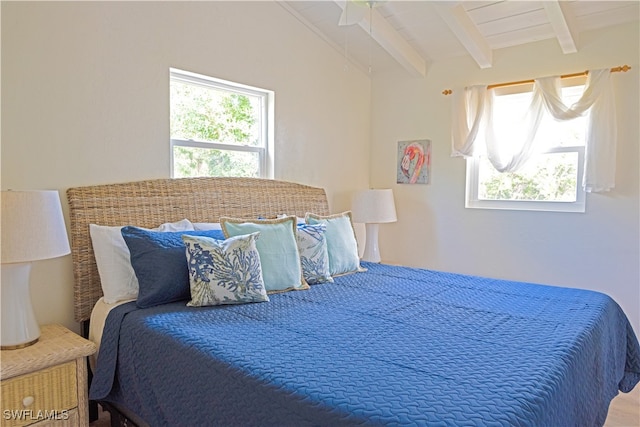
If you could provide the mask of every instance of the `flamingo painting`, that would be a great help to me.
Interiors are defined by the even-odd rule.
[[[407,183],[411,184],[420,183],[429,183],[430,156],[431,140],[417,140],[415,141],[402,141],[398,143],[398,157],[399,161],[397,177],[397,183]]]

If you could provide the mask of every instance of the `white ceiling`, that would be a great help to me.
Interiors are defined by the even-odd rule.
[[[546,39],[556,39],[559,48],[567,55],[581,50],[580,35],[584,32],[640,20],[640,1],[593,1],[587,0],[561,1],[555,0],[533,1],[414,1],[393,0],[379,1],[351,0],[317,0],[313,1],[279,1],[281,5],[345,56],[345,66],[355,66],[366,72],[376,72],[400,68],[417,77],[426,76],[430,64],[451,57],[470,55],[481,69],[492,67],[493,51]],[[347,21],[357,21],[349,25],[338,25],[345,6]]]

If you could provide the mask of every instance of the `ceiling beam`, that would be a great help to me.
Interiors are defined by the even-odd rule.
[[[325,34],[313,24],[304,17],[286,2],[287,1],[276,0],[278,4],[286,10],[303,24],[334,49],[338,52],[343,53],[344,51],[343,47],[339,45],[333,41]],[[367,70],[364,65],[350,58],[346,58],[349,62],[362,72],[366,74]]]
[[[455,35],[479,66],[481,68],[490,68],[492,65],[492,50],[487,42],[471,19],[462,5],[458,2],[434,2],[433,5],[438,13]]]
[[[366,13],[362,19],[358,21],[358,25],[366,31],[375,41],[414,77],[426,77],[427,67],[426,61],[422,57],[392,26],[382,15],[373,8],[370,14]],[[346,1],[335,0],[335,3],[340,6],[343,11],[346,6]]]
[[[556,0],[548,0],[542,2],[547,15],[564,54],[577,53],[577,47],[571,23],[572,19],[570,12],[567,10],[567,6]]]

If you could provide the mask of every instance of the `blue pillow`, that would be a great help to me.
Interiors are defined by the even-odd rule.
[[[223,240],[224,236],[222,230],[192,231],[168,232],[156,232],[131,226],[122,227],[121,233],[130,251],[131,263],[139,283],[139,291],[136,304],[140,309],[182,300],[188,300],[190,296],[189,274],[186,256],[186,248],[181,235],[203,236]]]

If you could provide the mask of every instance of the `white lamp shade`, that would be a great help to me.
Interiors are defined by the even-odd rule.
[[[70,249],[58,191],[1,191],[1,252],[0,257],[1,265],[1,324],[0,347],[4,350],[21,348],[35,343],[40,335],[40,329],[31,305],[29,290],[29,279],[32,261],[53,258],[69,254]]]
[[[370,189],[368,190],[359,191],[353,195],[352,202],[352,217],[354,222],[361,223],[388,223],[397,221],[393,193],[391,189]]]
[[[2,191],[0,216],[1,214],[1,253],[0,260],[2,264],[27,262],[64,256],[70,253],[70,249],[58,191]]]

